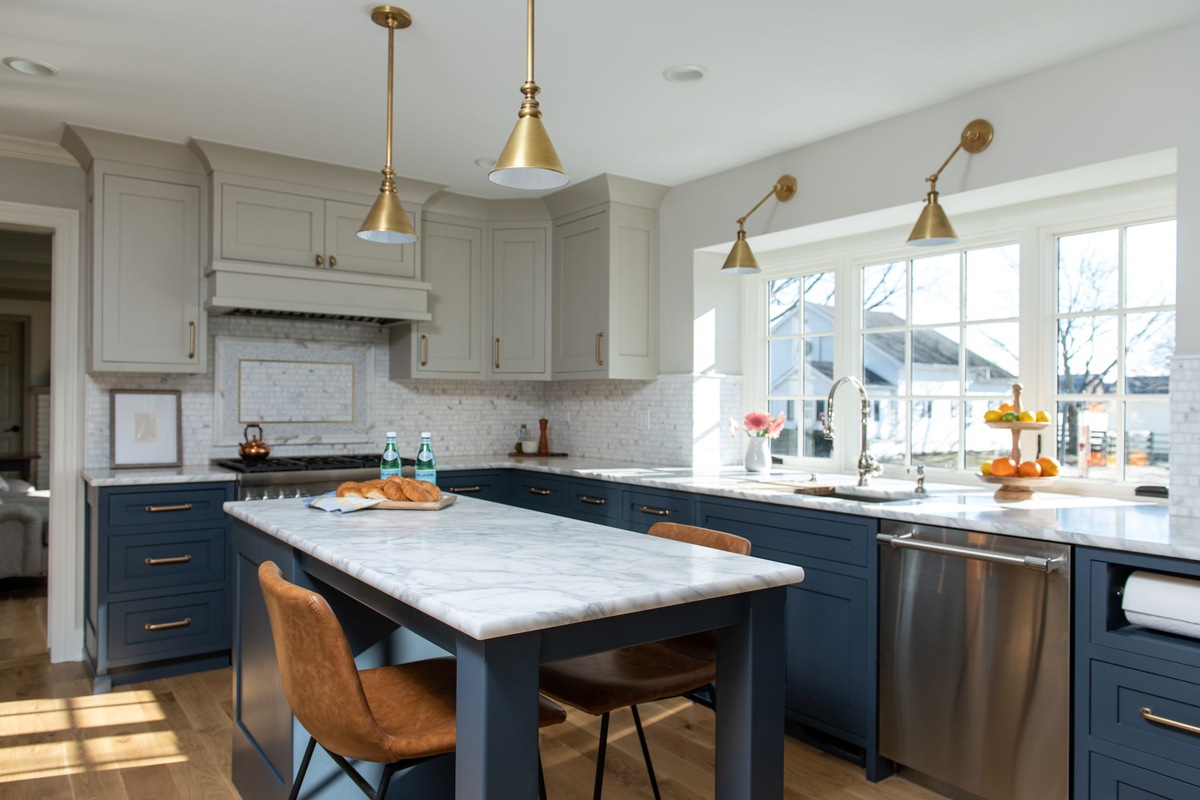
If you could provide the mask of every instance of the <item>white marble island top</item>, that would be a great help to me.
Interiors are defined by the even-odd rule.
[[[312,510],[298,500],[231,502],[224,506],[228,514],[475,638],[484,639],[801,582],[805,574],[802,568],[536,512],[459,496],[455,504],[440,511],[368,510],[345,514]]]

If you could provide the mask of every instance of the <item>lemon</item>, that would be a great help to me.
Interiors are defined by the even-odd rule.
[[[1035,418],[1032,412],[1027,411],[1023,411],[1018,414],[1018,422],[1033,422]]]
[[[1040,422],[1050,422],[1049,418],[1046,412],[1042,410],[1036,411],[1035,421]]]
[[[992,467],[991,462],[983,462],[980,466],[980,471],[982,475],[988,476],[992,474]]]
[[[997,409],[988,409],[984,415],[984,420],[987,422],[993,422],[1000,421],[1003,414],[1004,413]]]

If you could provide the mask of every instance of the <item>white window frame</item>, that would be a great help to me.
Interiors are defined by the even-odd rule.
[[[916,249],[904,243],[908,231],[895,228],[756,253],[762,272],[742,279],[742,334],[743,408],[766,408],[767,365],[767,286],[771,280],[830,270],[835,274],[834,377],[862,375],[861,334],[861,268],[874,264],[1014,243],[1020,248],[1020,278],[1019,355],[1024,407],[1049,411],[1055,408],[1056,388],[1057,236],[1109,227],[1137,225],[1176,217],[1175,179],[1173,175],[952,217],[961,241],[950,247]],[[784,466],[821,472],[854,473],[858,454],[858,397],[846,389],[835,398],[837,430],[831,458],[783,457]],[[1132,498],[1135,484],[1063,477],[1053,485],[1056,492]],[[983,486],[969,470],[930,469],[930,482]],[[884,477],[904,478],[906,467],[886,465]],[[1023,443],[1023,450],[1032,447],[1033,441]]]

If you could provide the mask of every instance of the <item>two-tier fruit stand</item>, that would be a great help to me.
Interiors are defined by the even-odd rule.
[[[994,494],[996,500],[1021,500],[1028,499],[1033,495],[1035,488],[1044,488],[1056,480],[1054,476],[1032,477],[983,475],[979,473],[978,478],[987,483],[1000,485]],[[1020,437],[1022,432],[1031,430],[1040,431],[1049,426],[1049,422],[1018,422],[989,421],[984,424],[992,428],[1010,430],[1012,435],[1011,459],[1017,464],[1021,464]],[[1019,415],[1022,411],[1021,402],[1022,384],[1013,384],[1013,412]]]

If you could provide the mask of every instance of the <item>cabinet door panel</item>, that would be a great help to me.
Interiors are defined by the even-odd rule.
[[[222,187],[221,213],[222,217],[221,258],[316,268],[316,257],[325,252],[325,201],[319,198],[227,184]]]
[[[197,351],[203,344],[200,310],[200,189],[195,186],[110,175],[103,176],[102,206],[103,226],[97,291],[101,299],[99,357],[95,366],[102,369],[116,363],[124,365],[194,365],[202,371]]]
[[[543,375],[547,373],[546,335],[547,331],[547,270],[545,229],[502,229],[493,231],[492,246],[492,325],[493,335],[492,372],[496,374],[531,374]]]
[[[421,373],[430,374],[443,373],[482,374],[481,354],[482,230],[473,226],[427,221],[424,228],[426,278],[432,285],[429,300],[429,311],[433,320],[415,325],[415,346],[419,351],[414,359]]]
[[[597,336],[603,334],[607,338],[608,296],[609,251],[607,232],[608,213],[604,212],[559,226],[555,231],[554,318],[553,370],[555,374],[606,374],[605,368],[597,362],[597,349],[601,360],[607,360],[607,341],[603,339],[597,345]]]
[[[336,266],[329,267],[341,271],[357,272],[412,279],[416,278],[416,243],[399,245],[371,242],[358,237],[357,233],[371,206],[334,201],[325,201],[325,237],[327,256],[336,258]],[[415,214],[408,212],[410,224],[416,229]]]

